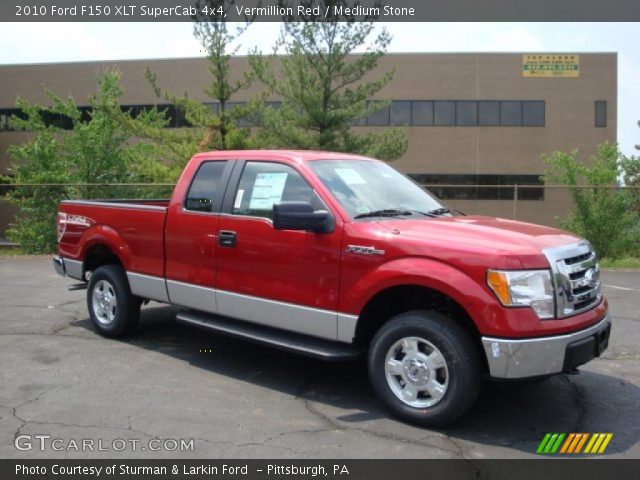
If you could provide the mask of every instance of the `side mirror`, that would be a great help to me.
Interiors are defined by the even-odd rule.
[[[334,217],[327,210],[314,211],[312,205],[308,202],[281,202],[273,205],[273,225],[276,230],[297,230],[312,231],[316,233],[332,233],[335,225]]]

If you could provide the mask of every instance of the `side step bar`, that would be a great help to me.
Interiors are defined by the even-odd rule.
[[[338,361],[352,359],[360,354],[360,350],[348,344],[319,339],[300,334],[294,333],[210,314],[191,311],[180,311],[176,317],[178,321],[184,323],[215,332],[294,352],[327,361]]]

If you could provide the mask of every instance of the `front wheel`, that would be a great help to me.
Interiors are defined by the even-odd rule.
[[[393,414],[407,421],[427,426],[441,426],[452,422],[468,410],[474,402],[479,392],[481,381],[481,371],[478,350],[468,332],[453,320],[439,313],[431,311],[412,311],[398,314],[381,327],[372,341],[368,359],[369,376],[375,392]]]
[[[90,316],[96,328],[101,335],[113,338],[120,337],[132,333],[136,328],[140,313],[141,300],[132,294],[124,270],[118,265],[106,265],[96,269],[91,275],[87,290],[87,305]]]

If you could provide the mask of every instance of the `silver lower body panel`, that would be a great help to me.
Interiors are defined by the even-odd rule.
[[[568,345],[595,335],[611,325],[611,317],[607,314],[601,321],[594,325],[585,329],[567,334],[554,336],[524,339],[508,339],[482,336],[482,342],[488,363],[490,375],[495,378],[508,379],[515,379],[555,374],[563,371],[565,360],[565,355]]]
[[[83,266],[83,262],[66,258],[57,255],[53,257],[52,262],[55,270],[59,275],[63,276],[67,276],[78,280],[85,281],[84,277]]]

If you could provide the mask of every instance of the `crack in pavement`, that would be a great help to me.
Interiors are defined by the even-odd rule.
[[[587,413],[587,409],[584,404],[585,398],[583,393],[578,385],[572,381],[569,375],[562,375],[562,377],[566,382],[569,386],[569,390],[571,394],[571,397],[576,405],[578,413],[575,426],[568,431],[577,432],[582,432],[586,417]]]
[[[34,403],[38,401],[45,395],[52,392],[57,391],[62,391],[69,388],[73,387],[75,385],[65,385],[63,386],[55,387],[47,389],[37,395],[33,398],[21,404],[11,408],[11,416],[20,423],[20,424],[14,433],[14,443],[22,431],[22,430],[30,421],[24,419],[18,415],[18,410],[24,407]]]
[[[457,457],[464,461],[471,469],[476,479],[481,480],[487,478],[485,470],[481,466],[478,462],[470,458],[466,455],[464,447],[457,442],[458,441],[453,439],[455,438],[448,436],[443,437],[450,443],[454,446],[458,454]]]
[[[434,438],[449,439],[446,436],[432,435],[413,440],[409,438],[388,433],[374,431],[362,428],[345,425],[337,422],[336,420],[320,411],[312,405],[312,400],[305,398],[301,398],[307,411],[320,419],[333,430],[348,431],[354,431],[369,436],[385,440],[409,445],[429,448],[449,454],[456,453],[456,451],[436,446],[424,441],[429,438]]]
[[[133,415],[125,415],[127,419],[127,427],[108,424],[93,424],[71,423],[52,421],[45,421],[33,419],[27,419],[18,414],[18,410],[30,405],[40,400],[47,394],[64,390],[76,386],[76,384],[48,389],[42,392],[35,397],[14,407],[0,406],[10,410],[10,415],[17,420],[20,424],[14,433],[14,443],[21,434],[24,428],[28,425],[54,425],[69,428],[113,430],[123,432],[130,432],[149,439],[167,440],[169,438],[145,431],[138,428],[134,428],[132,419]],[[243,444],[227,441],[216,441],[208,439],[196,437],[190,437],[187,439],[214,445],[228,445],[241,447]],[[290,451],[295,454],[302,453],[289,448],[283,447],[272,446],[272,448],[284,449]]]
[[[271,448],[283,449],[292,453],[302,455],[307,453],[301,450],[297,450],[291,447],[272,445],[265,445],[268,443],[283,437],[299,434],[311,434],[336,431],[333,429],[308,429],[306,430],[298,430],[280,433],[266,438],[261,441],[257,442],[235,443],[234,445],[238,447],[257,446],[267,446]]]
[[[333,418],[320,411],[313,405],[312,400],[303,396],[313,382],[310,377],[303,381],[294,398],[302,401],[307,411],[318,418],[330,428],[324,429],[318,429],[310,432],[331,431],[351,431],[360,433],[367,436],[408,445],[427,448],[447,454],[452,454],[468,463],[474,473],[475,478],[481,479],[485,478],[484,471],[471,459],[466,455],[465,448],[448,435],[444,434],[433,434],[414,439],[389,433],[378,432],[363,428],[355,427],[339,423]],[[440,439],[452,445],[452,449],[445,448],[434,445],[428,441],[430,439]],[[287,432],[286,435],[292,434],[297,432]],[[276,438],[283,435],[277,435]]]

